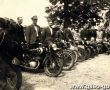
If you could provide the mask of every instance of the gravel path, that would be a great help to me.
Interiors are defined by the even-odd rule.
[[[63,71],[61,75],[58,77],[57,78],[51,77],[46,76],[44,73],[39,73],[35,74],[31,73],[23,72],[23,82],[24,80],[21,90],[72,90],[74,89],[70,89],[75,85],[101,85],[99,86],[104,85],[110,85],[110,77],[109,79],[110,75],[110,55],[100,55],[92,59],[87,60],[82,62],[76,63],[75,67],[73,67],[73,69],[69,71]]]

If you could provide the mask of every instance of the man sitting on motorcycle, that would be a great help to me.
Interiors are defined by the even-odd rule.
[[[60,28],[56,33],[56,35],[55,35],[58,42],[64,43],[65,41],[68,42],[72,42],[73,45],[74,37],[73,39],[72,33],[68,28],[64,28],[63,23],[60,27]]]

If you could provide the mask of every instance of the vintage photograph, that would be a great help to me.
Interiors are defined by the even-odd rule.
[[[109,79],[110,73],[110,0],[0,0],[0,90],[110,90],[110,77]]]

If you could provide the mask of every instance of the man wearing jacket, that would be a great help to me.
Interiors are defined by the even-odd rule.
[[[36,42],[40,42],[41,40],[41,29],[39,25],[37,25],[38,17],[37,16],[33,16],[31,19],[33,23],[29,26],[28,25],[27,29],[25,33],[26,35],[26,39],[27,43],[32,44]]]
[[[24,32],[24,27],[22,26],[23,20],[23,18],[21,17],[17,17],[17,24],[16,28],[17,28],[16,34],[20,34],[17,36],[21,36],[18,38],[21,39],[17,41],[21,41],[20,40],[25,43],[26,42]]]
[[[60,28],[56,33],[56,39],[60,41],[63,40],[67,41],[67,42],[71,40],[71,41],[75,41],[74,40],[72,33],[68,28],[64,28],[64,26],[62,24]]]

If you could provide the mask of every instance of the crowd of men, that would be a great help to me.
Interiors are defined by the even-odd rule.
[[[110,38],[110,33],[109,26],[105,28],[102,28],[102,27],[98,29],[86,29],[80,30],[72,28],[64,28],[64,25],[62,24],[59,26],[61,27],[56,30],[56,33],[53,28],[42,28],[37,24],[38,20],[38,18],[36,15],[31,18],[32,22],[32,24],[26,27],[23,27],[22,25],[23,19],[22,17],[18,17],[17,20],[19,27],[20,25],[21,30],[23,30],[23,33],[20,33],[24,36],[24,40],[23,41],[28,43],[31,44],[35,43],[36,42],[43,42],[47,41],[51,39],[52,40],[53,38],[58,40],[59,41],[65,40],[68,41],[80,40],[84,40],[85,38],[90,41],[92,40],[90,39],[97,41],[109,40]]]

